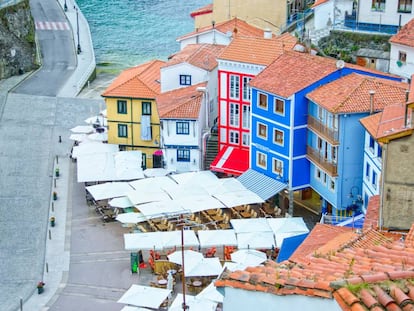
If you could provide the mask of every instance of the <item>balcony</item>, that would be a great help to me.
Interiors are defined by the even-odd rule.
[[[320,152],[320,151],[309,146],[307,146],[307,158],[316,165],[320,167],[325,171],[331,176],[334,177],[338,176],[337,168],[337,164],[325,158]]]
[[[308,116],[308,128],[323,138],[332,145],[335,146],[335,145],[339,145],[339,135],[338,131],[328,127],[317,119],[311,116]]]

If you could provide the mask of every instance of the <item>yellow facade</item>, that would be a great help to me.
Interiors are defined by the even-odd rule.
[[[280,34],[287,21],[287,14],[288,8],[286,0],[230,0],[226,1],[218,0],[213,0],[213,12],[210,14],[199,15],[195,16],[195,28],[199,28],[212,25],[212,21],[219,23],[232,19],[236,17],[245,21],[252,25],[262,29],[269,29],[276,34]]]
[[[127,150],[140,150],[143,154],[143,163],[144,169],[153,167],[153,153],[160,148],[160,121],[156,104],[155,99],[118,98],[112,98],[106,97],[105,99],[107,111],[108,133],[108,143],[120,145],[120,149]],[[143,109],[147,109],[150,104],[150,115],[146,114],[150,119],[150,137],[144,140],[141,138],[143,122],[142,124]],[[126,110],[119,112],[118,103],[120,101],[126,102]],[[126,129],[126,137],[120,137],[119,125]],[[146,108],[142,108],[144,104]]]

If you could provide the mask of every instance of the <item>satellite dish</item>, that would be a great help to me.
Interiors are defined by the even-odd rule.
[[[342,60],[337,60],[336,62],[336,66],[339,70],[340,69],[344,68],[345,64],[346,63]]]

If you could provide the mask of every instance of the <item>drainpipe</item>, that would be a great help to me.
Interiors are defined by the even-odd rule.
[[[201,160],[200,164],[202,170],[203,170],[210,169],[205,167],[206,152],[207,144],[207,140],[210,136],[210,132],[208,129],[208,131],[204,133],[202,137],[202,141]]]
[[[380,198],[379,215],[378,226],[380,231],[382,230],[383,224],[383,208],[385,191],[385,174],[387,166],[387,159],[388,145],[384,143],[383,147],[382,158],[381,179],[381,189],[380,194],[381,192]]]

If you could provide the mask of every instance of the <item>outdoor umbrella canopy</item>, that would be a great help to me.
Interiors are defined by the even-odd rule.
[[[302,217],[289,217],[285,218],[268,218],[268,222],[274,234],[276,242],[276,246],[280,248],[283,242],[284,238],[290,237],[303,234],[310,232],[309,231]]]
[[[222,303],[224,299],[223,295],[218,291],[213,282],[212,282],[198,294],[196,296],[197,299],[202,300],[209,300],[218,303]]]
[[[272,232],[272,230],[267,221],[267,218],[249,218],[245,219],[231,219],[230,222],[233,228],[236,233],[251,232]]]
[[[149,178],[150,177],[160,177],[168,175],[171,172],[163,168],[148,168],[143,171],[143,172],[145,176]]]
[[[124,307],[119,311],[151,311],[151,309],[138,307],[130,306],[126,306]]]
[[[185,267],[184,272],[185,277],[196,277],[211,276],[215,276],[219,275],[222,271],[223,268],[218,257],[214,257],[210,258],[202,258],[198,262],[194,261],[194,262],[185,263]]]
[[[106,132],[102,133],[93,133],[88,135],[87,138],[90,140],[103,142],[108,141],[108,133]]]
[[[231,254],[231,260],[237,263],[239,263],[243,264],[247,266],[257,266],[266,261],[268,259],[267,258],[266,254],[260,251],[249,249],[242,249],[244,250],[239,250]]]
[[[141,307],[145,307],[149,308],[158,309],[163,302],[168,296],[172,292],[169,290],[160,288],[144,286],[133,284],[123,295],[117,302],[120,303]]]
[[[184,262],[186,266],[190,266],[200,261],[204,258],[202,253],[191,250],[184,250]],[[177,264],[182,265],[182,251],[180,250],[167,255],[169,261]]]
[[[148,219],[142,213],[130,212],[128,213],[122,213],[117,215],[115,219],[120,222],[122,223],[129,224],[135,224],[146,221]]]
[[[125,250],[130,250],[134,251],[139,250],[163,250],[163,245],[161,235],[162,232],[150,232],[146,233],[124,233],[124,240]]]
[[[164,248],[170,248],[177,247],[181,246],[181,232],[180,230],[176,230],[174,231],[164,231],[159,233],[161,233],[161,237]],[[184,246],[189,247],[197,247],[199,246],[199,242],[195,233],[193,230],[183,230]]]
[[[111,207],[122,208],[127,208],[132,207],[134,206],[132,202],[130,201],[128,197],[124,196],[120,197],[114,198],[108,201],[108,203]]]
[[[226,230],[201,230],[197,231],[200,243],[200,247],[204,248],[222,246],[237,246],[237,242],[236,235],[233,229],[228,229]]]
[[[92,196],[95,200],[100,200],[107,199],[124,196],[130,191],[134,189],[128,184],[130,183],[126,182],[105,182],[107,183],[96,184],[98,185],[87,186],[86,189]]]
[[[187,295],[185,296],[186,304],[189,308],[189,310],[194,311],[203,311],[216,310],[217,306],[217,303],[210,300],[202,299],[198,299],[194,296]],[[171,311],[182,311],[183,295],[179,293],[178,293],[175,299],[168,310]]]
[[[89,134],[94,132],[94,128],[91,126],[88,125],[84,126],[80,125],[70,129],[70,131],[74,133],[85,134]]]
[[[237,236],[238,245],[238,249],[246,249],[250,248],[255,249],[270,249],[273,247],[275,247],[276,243],[274,237],[273,232],[245,232],[241,233],[238,233]]]

